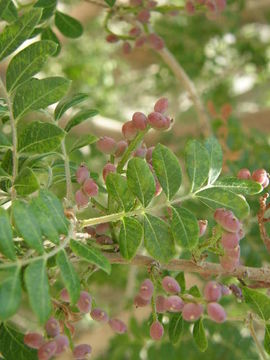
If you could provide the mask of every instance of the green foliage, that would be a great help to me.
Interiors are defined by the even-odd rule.
[[[84,121],[97,115],[99,111],[92,109],[88,110],[82,110],[80,111],[70,119],[65,128],[65,131],[68,132],[74,127],[80,124]]]
[[[37,178],[35,174],[32,169],[26,167],[19,173],[15,180],[14,184],[17,194],[22,196],[31,194],[39,189],[39,183]]]
[[[250,289],[246,287],[242,289],[245,301],[256,314],[262,319],[266,321],[270,319],[270,298],[266,295],[258,291]]]
[[[122,210],[129,211],[132,207],[134,202],[134,198],[131,192],[129,191],[128,186],[126,179],[122,176],[118,174],[111,173],[107,176],[106,180],[106,184],[107,190],[109,194],[119,205]]]
[[[55,24],[61,33],[67,37],[72,38],[77,38],[81,36],[83,32],[83,28],[80,22],[75,19],[72,17],[59,11],[56,11],[55,16]]]
[[[209,166],[208,183],[211,184],[215,182],[219,176],[222,170],[222,166],[223,158],[222,149],[218,141],[215,137],[211,137],[205,140],[205,146],[208,152],[209,158]]]
[[[48,27],[44,29],[41,34],[41,39],[44,40],[48,40],[53,42],[57,45],[57,49],[53,56],[58,56],[61,50],[61,45],[59,40],[57,36],[53,30],[49,27]]]
[[[180,341],[183,330],[184,322],[182,316],[182,314],[173,314],[170,318],[169,327],[168,332],[170,341],[172,344],[176,344]]]
[[[202,318],[201,320],[200,318],[199,320],[195,322],[193,330],[193,337],[196,344],[198,348],[201,352],[205,352],[206,351],[208,346],[208,342],[205,331]]]
[[[15,250],[13,242],[13,238],[12,229],[10,224],[9,217],[7,211],[2,208],[0,208],[0,250],[5,256],[11,260],[15,260],[16,259]]]
[[[56,121],[60,119],[65,113],[67,110],[76,105],[79,104],[84,101],[87,100],[88,96],[88,95],[83,93],[79,93],[68,97],[63,98],[58,104],[55,109],[54,113],[54,117]]]
[[[126,259],[130,260],[135,256],[138,249],[142,241],[143,231],[143,229],[140,223],[134,218],[124,217],[122,221],[121,227],[119,235],[119,243],[121,255]]]
[[[6,320],[16,313],[20,305],[22,296],[20,271],[21,271],[20,267],[15,266],[0,272],[0,278],[2,278],[0,285],[0,320]]]
[[[265,349],[268,354],[270,354],[270,326],[268,325],[266,325],[265,328],[264,346]]]

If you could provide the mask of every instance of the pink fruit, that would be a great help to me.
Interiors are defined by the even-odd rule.
[[[269,178],[267,177],[263,183],[262,186],[264,188],[268,187],[269,183]]]
[[[77,169],[76,174],[76,179],[79,184],[83,184],[85,180],[87,180],[88,179],[90,175],[88,170],[86,166],[84,165],[79,165],[81,166]]]
[[[143,36],[138,37],[135,42],[135,47],[142,47],[147,41],[147,37],[145,35],[141,35]]]
[[[116,35],[112,34],[109,34],[108,36],[107,34],[106,41],[110,43],[115,43],[119,41],[119,39]]]
[[[217,7],[220,12],[224,11],[226,7],[226,0],[215,0],[216,2]]]
[[[87,313],[91,311],[92,302],[92,298],[90,294],[89,293],[85,291],[81,291],[79,299],[76,305],[77,305],[78,309],[83,313]]]
[[[226,296],[231,294],[231,291],[229,287],[225,285],[221,285],[221,291],[223,296]]]
[[[200,304],[192,303],[188,303],[184,305],[182,312],[183,319],[186,321],[191,322],[198,320],[201,316],[204,310],[202,305]]]
[[[162,286],[164,290],[168,293],[175,294],[179,293],[181,290],[181,289],[178,282],[172,277],[170,276],[165,276],[162,280]]]
[[[206,220],[200,220],[198,221],[199,229],[199,235],[200,237],[204,235],[206,231],[208,225],[208,221]]]
[[[147,150],[146,157],[147,162],[151,163],[152,161],[152,154],[155,147],[153,145],[151,148],[150,146]]]
[[[161,339],[162,338],[164,333],[164,329],[162,325],[159,321],[155,321],[151,324],[150,331],[150,335],[152,339],[157,341]]]
[[[165,46],[164,40],[161,37],[154,33],[150,34],[149,33],[147,40],[151,47],[156,50],[162,50]],[[159,110],[154,110],[157,111]]]
[[[63,335],[59,335],[53,340],[56,342],[57,348],[55,354],[56,355],[63,353],[69,346],[69,341],[67,337],[68,336]]]
[[[111,237],[104,235],[100,235],[102,236],[98,236],[96,239],[96,243],[97,243],[101,245],[112,245],[113,243],[113,241]]]
[[[73,351],[73,355],[75,359],[80,360],[85,360],[85,357],[92,352],[92,349],[90,345],[86,344],[81,344],[74,347]]]
[[[215,302],[214,302],[207,304],[207,312],[210,318],[214,321],[218,323],[223,323],[226,319],[226,313],[223,307],[219,304]]]
[[[141,147],[137,149],[136,150],[133,154],[134,157],[137,157],[144,158],[146,154],[147,150],[145,147]]]
[[[218,223],[226,230],[229,232],[237,232],[239,231],[241,227],[241,223],[240,222],[234,215],[230,210],[222,209],[217,209],[214,214],[214,218],[216,221]]]
[[[96,233],[97,235],[101,235],[107,232],[107,230],[108,232],[110,228],[110,224],[108,223],[100,223],[102,224],[98,224],[96,227]]]
[[[140,295],[136,295],[134,299],[134,305],[137,307],[144,307],[150,304],[150,299],[147,300],[142,298]]]
[[[119,141],[116,145],[116,149],[115,154],[116,157],[121,157],[124,153],[126,149],[128,146],[127,142],[124,140]]]
[[[261,184],[263,184],[267,178],[267,173],[265,169],[259,169],[255,170],[252,174],[252,179],[257,182]]]
[[[75,199],[76,203],[79,208],[82,207],[86,207],[88,204],[89,200],[88,196],[84,194],[84,192],[80,189],[81,190],[77,190],[75,194]]]
[[[162,313],[166,312],[167,308],[166,307],[166,298],[163,296],[162,295],[158,295],[156,298],[156,309],[157,313]]]
[[[148,121],[149,123],[154,129],[163,130],[167,129],[168,125],[168,122],[166,118],[161,113],[157,112],[153,112],[148,115]]]
[[[222,292],[221,286],[216,282],[215,281],[211,281],[207,283],[204,289],[204,296],[207,302],[217,301],[221,298]]]
[[[150,12],[146,9],[144,9],[140,11],[137,16],[137,20],[143,24],[145,24],[149,22],[151,16]]]
[[[240,228],[239,232],[238,230],[239,241],[244,238],[245,234],[244,230],[242,229],[244,228]]]
[[[220,263],[223,268],[228,271],[232,271],[236,269],[237,268],[239,264],[239,260],[228,256],[229,255],[225,255],[221,257],[220,258]]]
[[[116,148],[116,142],[113,138],[106,136],[104,136],[97,141],[96,146],[98,150],[105,154],[113,154]]]
[[[151,299],[154,291],[154,286],[151,280],[149,279],[145,279],[147,280],[144,280],[140,287],[140,289],[139,294],[142,299],[147,300]]]
[[[90,314],[93,320],[104,323],[107,323],[109,320],[108,314],[103,310],[99,308],[96,308],[92,310]]]
[[[249,179],[251,178],[251,174],[249,170],[250,169],[244,168],[242,169],[240,169],[237,175],[238,178],[241,179]]]
[[[59,335],[60,331],[60,325],[57,319],[56,319],[52,317],[46,322],[45,327],[45,329],[48,336],[53,337]]]
[[[130,36],[137,37],[141,34],[141,29],[138,27],[132,27],[134,28],[130,29],[129,34]]]
[[[98,187],[94,180],[92,179],[88,179],[84,182],[83,187],[83,191],[90,197],[94,197],[98,195]]]
[[[34,349],[38,349],[43,345],[44,341],[44,339],[42,335],[38,333],[29,333],[24,336],[24,344],[25,344],[29,347]]]
[[[132,52],[132,48],[129,42],[125,41],[122,46],[123,54],[128,55]]]
[[[190,0],[188,0],[186,3],[186,10],[189,15],[193,15],[195,12],[195,7],[192,1]]]
[[[62,301],[67,302],[67,303],[70,302],[70,297],[68,292],[66,288],[63,288],[60,293],[60,297]]]
[[[221,243],[225,250],[226,249],[233,249],[237,246],[238,246],[240,240],[239,233],[239,232],[237,233],[223,232],[221,240]]]
[[[147,126],[147,119],[146,115],[141,112],[135,112],[132,117],[132,122],[134,126],[137,130],[145,130]]]
[[[114,318],[109,320],[109,324],[112,330],[117,333],[120,334],[122,334],[126,332],[127,330],[127,328],[125,324],[121,320]]]
[[[154,8],[158,5],[157,1],[153,0],[149,0],[147,4],[146,3],[147,8],[150,8],[148,9],[153,8]]]
[[[166,300],[166,307],[167,311],[174,312],[178,312],[182,311],[183,307],[184,307],[184,303],[182,299],[179,296],[175,295],[171,295],[173,296],[169,296]]]
[[[129,122],[124,123],[122,127],[122,133],[124,137],[128,140],[132,140],[136,137],[137,133],[137,130],[134,125],[132,121],[127,121]]]
[[[95,237],[96,235],[96,231],[94,227],[92,226],[88,226],[84,228],[84,231],[88,233],[91,237]]]
[[[116,168],[115,165],[111,164],[112,163],[108,163],[104,166],[103,171],[103,177],[104,181],[106,181],[106,177],[107,177],[109,173],[114,173],[116,172]]]
[[[235,263],[238,259],[239,261],[240,255],[240,247],[238,244],[235,248],[231,249],[225,249],[225,255],[235,260]]]
[[[162,114],[166,112],[168,108],[168,99],[164,97],[163,97],[159,99],[158,99],[154,106],[154,111],[159,113],[163,113]]]
[[[55,341],[49,341],[41,346],[38,351],[38,359],[41,360],[48,360],[52,358],[55,354],[57,349],[57,345]]]

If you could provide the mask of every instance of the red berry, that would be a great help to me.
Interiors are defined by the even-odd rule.
[[[263,183],[262,186],[264,188],[268,187],[269,183],[269,178],[267,177]]]
[[[149,22],[151,16],[150,12],[146,9],[144,9],[140,11],[137,16],[137,20],[142,23],[145,24]]]
[[[75,194],[75,199],[76,203],[79,208],[82,207],[86,207],[88,204],[89,200],[87,195],[85,195],[85,193],[80,189],[81,190],[77,190]]]
[[[157,112],[153,112],[148,115],[148,121],[149,123],[154,129],[163,130],[167,129],[168,125],[168,121],[161,113]]]
[[[266,170],[262,169],[259,169],[255,170],[252,174],[252,179],[257,182],[261,184],[263,184],[267,178],[267,174]]]
[[[149,33],[147,40],[151,47],[156,50],[162,50],[165,46],[164,40],[161,37],[154,33],[150,34]],[[156,109],[155,111],[157,111]]]
[[[101,235],[107,232],[107,230],[108,232],[110,228],[110,224],[108,223],[100,223],[102,224],[98,224],[96,227],[96,233],[97,235]]]
[[[135,42],[135,47],[142,47],[147,41],[147,37],[145,35],[141,35],[143,36],[138,37]]]
[[[94,180],[92,179],[88,179],[84,182],[83,187],[83,191],[90,197],[94,197],[98,195],[98,187]]]
[[[114,173],[116,172],[116,168],[115,165],[111,164],[112,163],[108,163],[104,166],[103,171],[103,177],[104,181],[106,181],[106,177],[107,177],[109,173]]]
[[[85,291],[81,291],[79,299],[77,303],[77,306],[81,313],[87,313],[91,311],[92,301],[91,295],[87,292]]]
[[[116,148],[116,143],[114,139],[110,137],[106,136],[104,136],[97,141],[96,145],[98,150],[106,154],[113,154]]]
[[[87,180],[88,179],[90,175],[88,170],[86,166],[85,165],[81,165],[77,170],[76,173],[76,177],[77,181],[79,184],[83,184],[85,180]]]
[[[250,169],[242,168],[244,169],[240,169],[237,175],[238,178],[241,179],[249,179],[251,178],[251,174],[249,170]]]
[[[59,335],[53,340],[56,342],[57,348],[55,354],[57,355],[63,353],[69,346],[69,341],[67,337],[68,336],[63,335]]]
[[[162,313],[166,312],[167,308],[166,307],[166,298],[163,296],[162,295],[158,295],[156,298],[156,309],[157,313]]]
[[[213,301],[217,301],[221,298],[222,292],[221,286],[216,282],[215,281],[211,281],[207,283],[204,289],[204,296],[206,300],[206,301],[210,302]]]
[[[100,244],[101,245],[112,245],[113,243],[112,237],[111,239],[110,237],[105,235],[100,235],[102,236],[98,236],[96,239],[96,243]]]
[[[237,233],[223,232],[222,236],[221,241],[222,246],[226,249],[234,249],[239,243],[240,238],[239,236],[239,232]]]
[[[169,276],[165,276],[162,280],[162,286],[164,290],[168,293],[175,294],[179,293],[181,290],[181,289],[178,283],[173,277]]]
[[[219,304],[215,302],[214,302],[207,304],[207,312],[210,318],[214,321],[218,323],[223,323],[226,319],[226,313],[223,307]]]
[[[200,220],[198,221],[199,229],[199,235],[200,237],[204,235],[206,231],[208,225],[208,221],[206,220]]]
[[[44,339],[42,335],[38,333],[29,333],[24,336],[24,343],[29,347],[34,349],[38,349],[43,345],[44,341]]]
[[[81,344],[74,347],[73,351],[73,355],[75,359],[80,360],[85,360],[86,356],[92,352],[92,349],[90,345],[86,344]]]
[[[216,0],[216,4],[219,11],[221,12],[225,10],[226,6],[226,0]]]
[[[138,27],[132,27],[134,28],[130,29],[129,34],[131,36],[138,37],[141,33],[141,29]]]
[[[214,218],[223,228],[229,232],[237,232],[239,231],[241,227],[241,223],[240,222],[234,215],[230,210],[222,209],[217,209],[214,214]]]
[[[70,303],[70,297],[68,292],[66,288],[65,288],[61,290],[60,295],[61,300],[68,303],[69,301]]]
[[[53,337],[59,335],[60,331],[60,325],[57,319],[56,319],[52,317],[46,322],[45,327],[45,329],[48,336]]]
[[[84,231],[88,233],[91,237],[95,237],[96,235],[96,231],[94,227],[92,226],[88,226],[84,228]]]
[[[147,162],[151,163],[152,161],[152,154],[155,147],[153,145],[151,148],[150,146],[147,150],[146,157]]]
[[[136,295],[134,299],[134,305],[137,307],[144,307],[150,304],[150,299],[147,300],[142,298],[140,295]]]
[[[55,354],[57,349],[57,345],[55,341],[49,341],[41,346],[38,351],[38,359],[41,360],[48,360],[52,358]]]
[[[107,34],[106,41],[110,43],[115,43],[119,41],[119,39],[116,35],[112,34],[109,34],[108,36]]]
[[[145,158],[147,150],[145,147],[141,147],[137,149],[136,150],[133,154],[134,158],[135,157]]]
[[[200,304],[192,303],[188,303],[184,305],[182,312],[183,319],[186,321],[191,322],[198,320],[201,316],[203,312],[203,306]]]
[[[126,332],[127,331],[127,327],[126,326],[121,320],[114,318],[109,320],[109,324],[112,330],[117,333],[120,334],[122,334]]]
[[[153,0],[149,0],[147,4],[146,3],[147,8],[150,8],[148,9],[153,8],[154,8],[158,5],[157,1]]]
[[[192,1],[190,0],[188,0],[186,3],[186,10],[189,15],[193,15],[195,12],[195,7]]]
[[[128,140],[132,140],[136,137],[137,133],[137,130],[134,125],[132,121],[127,121],[129,122],[124,123],[122,127],[122,133],[124,137]]]
[[[225,249],[225,255],[235,260],[235,261],[239,260],[240,256],[240,247],[238,244],[235,248],[231,249]]]
[[[166,310],[172,312],[178,312],[182,311],[182,310],[184,306],[185,305],[183,301],[180,297],[176,295],[171,295],[173,296],[169,296],[166,300]]]
[[[150,335],[152,339],[157,341],[161,339],[163,337],[164,331],[163,325],[158,321],[154,321],[151,325],[150,330]]]
[[[109,320],[108,314],[103,310],[99,308],[96,308],[92,310],[90,314],[93,320],[104,323],[107,323]]]
[[[137,130],[145,130],[147,126],[147,119],[146,115],[141,112],[135,112],[132,117],[132,122],[134,126]]]
[[[125,41],[123,44],[122,48],[123,52],[123,54],[128,55],[132,52],[132,48],[129,42]]]
[[[140,287],[140,291],[139,292],[140,297],[146,300],[147,300],[151,299],[154,291],[154,286],[151,280],[149,279],[145,279],[147,280],[144,280]]]
[[[164,97],[160,98],[155,104],[154,107],[154,111],[160,113],[165,113],[168,108],[168,99]]]
[[[126,149],[128,146],[127,142],[124,140],[119,141],[116,145],[116,149],[115,154],[116,157],[121,157],[124,153]]]

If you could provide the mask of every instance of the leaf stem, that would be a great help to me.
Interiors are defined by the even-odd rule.
[[[63,139],[61,143],[61,146],[64,159],[65,174],[66,180],[66,197],[69,205],[71,205],[71,204],[73,197],[72,188],[71,177],[69,161],[69,158],[67,154],[65,142],[65,139]]]
[[[260,355],[263,360],[267,360],[267,358],[265,354],[264,350],[260,342],[257,337],[253,324],[253,318],[251,313],[249,316],[248,328],[249,326],[250,333],[254,341],[258,351]]]

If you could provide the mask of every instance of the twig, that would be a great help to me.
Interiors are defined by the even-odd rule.
[[[269,206],[269,204],[266,204],[267,198],[268,200],[269,194],[267,193],[260,197],[260,209],[257,215],[260,233],[262,239],[268,252],[270,253],[270,239],[268,235],[266,230],[265,225],[267,219],[265,218],[264,217],[265,213],[267,210]]]
[[[267,358],[265,354],[264,350],[260,342],[257,337],[253,324],[253,320],[252,315],[251,313],[249,317],[248,328],[249,326],[250,333],[254,341],[260,355],[263,360],[267,360]]]
[[[65,139],[63,139],[61,143],[61,146],[64,159],[65,174],[66,182],[66,197],[69,204],[69,206],[71,202],[73,197],[72,188],[71,177],[69,161],[69,158],[67,154],[65,143]]]

